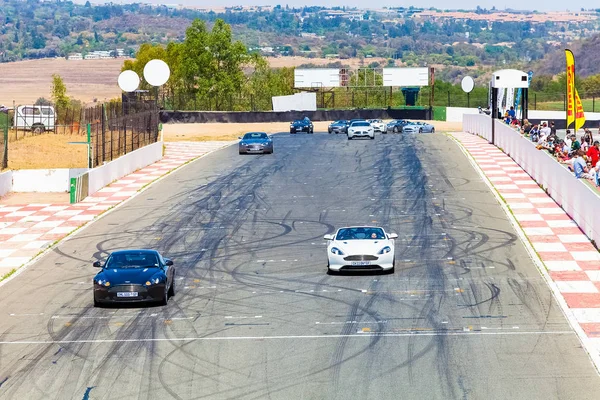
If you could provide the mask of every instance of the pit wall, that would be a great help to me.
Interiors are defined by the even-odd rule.
[[[576,178],[571,172],[545,151],[537,150],[535,144],[499,120],[494,120],[495,126],[494,145],[511,157],[554,199],[577,224],[588,237],[596,243],[600,243],[600,213],[594,211],[600,206],[600,197],[597,190]],[[463,118],[463,130],[482,137],[491,142],[492,119],[485,115],[472,115],[466,114]]]
[[[70,178],[77,176],[86,171],[88,168],[81,168],[77,169],[44,169],[22,170],[12,170],[12,183],[9,191],[18,192],[58,193],[63,192],[68,192],[70,189]]]
[[[189,111],[161,111],[159,120],[163,123],[255,123],[278,122],[287,122],[307,117],[312,121],[332,121],[344,119],[354,119],[358,118],[369,119],[399,119],[432,120],[432,110],[428,107],[413,107],[415,108],[397,109],[390,108],[386,109],[363,109],[341,110],[296,111],[278,112],[273,111],[257,112],[219,112]]]
[[[154,163],[163,157],[163,141],[146,146],[129,153],[103,165],[88,171],[89,181],[88,193],[85,195],[91,195],[113,182],[135,171]]]

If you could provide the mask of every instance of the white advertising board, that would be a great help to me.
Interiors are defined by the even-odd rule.
[[[273,111],[316,111],[317,108],[316,103],[316,93],[305,93],[307,92],[286,96],[276,96],[272,97]]]
[[[383,86],[403,87],[416,86],[420,87],[429,85],[429,73],[428,68],[383,68]]]
[[[320,68],[312,68],[310,69],[295,69],[294,86],[298,88],[330,87],[340,87],[340,69]]]

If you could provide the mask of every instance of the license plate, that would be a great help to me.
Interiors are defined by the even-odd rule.
[[[117,297],[125,298],[126,297],[138,297],[138,292],[117,292]]]
[[[371,262],[369,261],[355,261],[351,263],[351,265],[356,266],[360,266],[371,265]]]

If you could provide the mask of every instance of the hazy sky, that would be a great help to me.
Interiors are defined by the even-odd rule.
[[[279,4],[293,6],[309,5],[322,6],[346,6],[363,8],[368,7],[376,7],[391,6],[398,7],[402,6],[407,7],[412,5],[420,7],[434,7],[442,9],[453,8],[475,9],[478,5],[484,8],[491,8],[495,5],[498,10],[508,8],[547,11],[567,10],[576,11],[582,8],[600,8],[600,2],[596,0],[577,0],[568,3],[558,0],[531,0],[527,1],[519,0],[459,0],[449,1],[445,0],[407,1],[372,0],[371,1],[357,0],[283,0],[279,1],[273,0],[139,0],[135,1],[129,0],[113,0],[114,3],[127,3],[136,2],[160,4],[178,4],[204,6],[260,5],[275,5]],[[93,3],[104,3],[109,1],[99,0],[92,0]]]

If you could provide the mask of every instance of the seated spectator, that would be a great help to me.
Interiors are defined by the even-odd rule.
[[[528,135],[530,132],[532,128],[532,126],[526,118],[523,123],[522,129],[522,133],[526,135]]]
[[[537,124],[534,124],[529,133],[530,140],[533,142],[538,142],[539,140],[539,128]]]
[[[571,151],[572,153],[576,153],[581,149],[581,145],[579,141],[577,139],[574,133],[571,136],[572,142],[571,147]]]
[[[600,142],[598,141],[594,141],[593,146],[592,146],[587,150],[586,155],[590,158],[591,164],[595,167],[600,159]]]
[[[588,169],[587,164],[584,158],[584,152],[579,149],[576,154],[576,156],[573,161],[573,169],[576,178],[581,179],[581,178],[588,179],[594,179],[593,175],[592,175]]]

